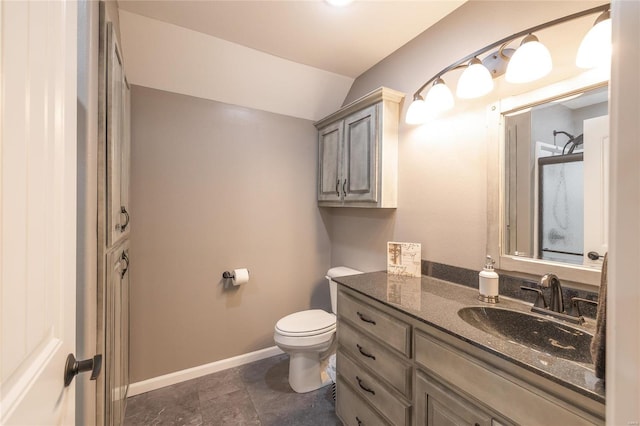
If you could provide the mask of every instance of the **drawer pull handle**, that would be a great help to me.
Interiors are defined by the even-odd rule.
[[[361,426],[362,425],[362,421],[357,417],[359,416],[356,416],[356,419],[358,426]]]
[[[375,391],[363,385],[362,381],[357,375],[356,378],[358,382],[359,387],[363,390],[372,394],[373,395],[375,395]]]
[[[357,347],[360,353],[364,356],[371,359],[376,360],[376,357],[373,355],[363,350],[362,346],[361,346],[358,344],[356,344]]]
[[[359,318],[364,322],[369,323],[373,325],[376,325],[376,323],[375,321],[368,318],[361,313],[360,312],[356,312]]]

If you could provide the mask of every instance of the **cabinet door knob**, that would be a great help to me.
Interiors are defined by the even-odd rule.
[[[339,197],[340,195],[339,189],[340,179],[337,179],[336,186],[336,188],[335,188],[337,196]]]
[[[124,232],[128,225],[130,220],[130,218],[129,214],[126,209],[125,206],[121,206],[121,210],[120,212],[125,215],[125,223],[121,225],[120,224],[116,225],[116,230],[119,230],[120,232]]]
[[[360,420],[358,416],[356,416],[356,419],[358,426],[361,426],[362,425],[362,421]]]
[[[121,278],[125,278],[124,277],[127,272],[128,271],[130,262],[127,253],[124,251],[123,250],[121,257],[121,261],[122,259],[125,263],[125,267],[122,269],[121,274]]]
[[[346,186],[347,180],[346,178],[343,182],[342,189],[342,191],[345,197],[347,195],[346,190]]]

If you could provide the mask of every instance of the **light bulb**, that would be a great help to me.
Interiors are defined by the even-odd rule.
[[[422,124],[426,122],[428,118],[428,113],[426,104],[422,96],[418,94],[414,96],[414,100],[410,105],[407,111],[405,118],[405,122],[408,124]]]
[[[543,77],[551,71],[552,67],[552,60],[549,51],[533,34],[528,34],[523,40],[519,48],[515,51],[508,64],[505,77],[506,81],[513,83],[525,83],[533,81]]]
[[[482,63],[479,59],[474,58],[470,61],[468,66],[461,75],[457,85],[456,94],[459,98],[468,99],[480,97],[492,91],[494,86],[493,79],[490,72]]]
[[[576,65],[581,68],[592,68],[610,65],[612,43],[611,42],[611,22],[610,13],[606,11],[598,17],[592,28],[587,33],[583,39],[579,47],[576,59]]]
[[[453,108],[454,104],[454,99],[452,93],[445,83],[443,79],[439,77],[435,80],[431,89],[427,92],[425,100],[426,108],[428,114],[443,112]]]

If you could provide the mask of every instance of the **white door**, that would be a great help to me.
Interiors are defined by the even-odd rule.
[[[1,1],[0,6],[0,306],[1,323],[0,346],[0,423],[4,425],[47,425],[74,424],[75,398],[74,386],[64,387],[63,376],[66,356],[75,351],[76,173],[76,80],[77,4],[73,1]]]
[[[584,120],[584,223],[589,225],[584,229],[584,264],[591,265],[602,263],[602,259],[592,260],[586,255],[593,251],[603,256],[608,250],[608,233],[609,180],[609,115]]]

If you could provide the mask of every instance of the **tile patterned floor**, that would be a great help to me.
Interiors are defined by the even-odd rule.
[[[305,394],[297,394],[290,387],[287,380],[289,357],[283,354],[239,367],[227,370],[129,398],[125,418],[125,426],[156,425],[202,425],[221,426],[225,425],[296,426],[342,426],[336,415],[330,386]]]

